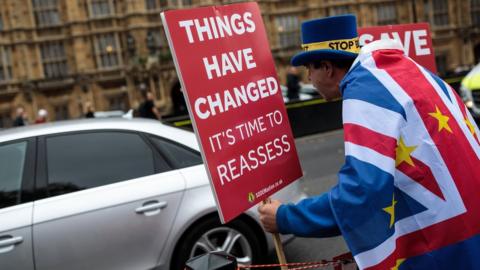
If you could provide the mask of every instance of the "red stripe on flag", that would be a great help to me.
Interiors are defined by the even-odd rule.
[[[345,141],[348,142],[367,147],[381,154],[395,159],[395,151],[397,143],[396,139],[391,137],[374,131],[365,127],[355,124],[346,123],[344,126]]]
[[[393,79],[410,96],[428,131],[447,167],[453,179],[467,209],[466,213],[442,222],[432,225],[427,228],[405,235],[397,239],[397,250],[383,262],[376,266],[368,269],[388,269],[392,267],[397,259],[420,255],[469,238],[474,235],[480,233],[480,193],[478,188],[480,184],[480,163],[475,153],[454,118],[433,87],[426,79],[415,64],[400,53],[393,51],[378,51],[373,54],[377,67],[386,71]],[[438,121],[428,114],[435,111],[436,105],[444,115],[449,117],[448,123],[453,133],[444,130],[438,131]]]
[[[412,179],[443,200],[445,199],[441,190],[437,182],[430,169],[426,164],[412,156],[411,158],[415,166],[410,166],[407,162],[403,162],[397,166],[397,169]]]

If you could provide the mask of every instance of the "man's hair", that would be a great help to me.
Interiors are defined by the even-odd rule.
[[[312,63],[315,69],[317,69],[321,67],[321,62],[324,61],[330,61],[334,67],[335,66],[337,68],[346,70],[350,69],[355,59],[324,59],[320,60],[317,60],[313,62]]]

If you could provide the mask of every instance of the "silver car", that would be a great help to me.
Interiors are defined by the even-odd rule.
[[[121,270],[144,269],[183,269],[184,263],[188,258],[213,250],[224,250],[237,257],[239,262],[247,264],[259,262],[272,248],[271,237],[264,233],[259,223],[255,206],[226,226],[220,223],[204,166],[200,156],[196,139],[193,133],[164,125],[157,121],[133,119],[95,119],[70,121],[11,129],[0,132],[0,269],[36,270],[77,269]],[[295,183],[276,194],[279,200],[295,202],[305,196]]]

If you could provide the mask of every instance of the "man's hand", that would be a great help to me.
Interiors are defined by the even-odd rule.
[[[276,217],[277,211],[281,204],[281,202],[277,200],[271,200],[271,201],[265,204],[261,204],[258,208],[258,210],[260,214],[260,220],[265,230],[271,233],[278,233],[278,230],[276,221]]]

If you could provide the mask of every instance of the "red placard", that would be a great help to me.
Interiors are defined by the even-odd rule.
[[[370,43],[372,41],[382,39],[395,39],[400,41],[404,48],[405,54],[427,69],[436,74],[437,72],[434,52],[428,23],[415,23],[411,24],[406,24],[392,25],[358,28],[360,46]]]
[[[187,102],[193,125],[201,146],[203,158],[206,164],[222,222],[227,222],[300,177],[302,174],[292,134],[259,8],[256,3],[244,3],[222,6],[214,6],[184,10],[170,10],[162,13],[162,20]]]

